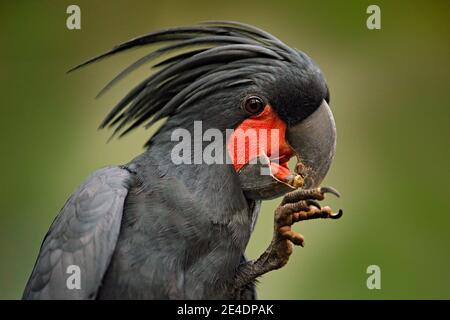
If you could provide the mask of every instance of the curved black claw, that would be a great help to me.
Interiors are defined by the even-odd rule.
[[[331,187],[322,187],[321,186],[320,191],[322,194],[329,193],[334,195],[339,198],[340,196],[340,194],[335,188]]]
[[[343,211],[342,209],[338,209],[340,210],[336,213],[330,214],[329,218],[334,219],[338,219],[342,217],[343,215]]]
[[[321,210],[321,206],[320,205],[317,201],[310,199],[309,199],[305,201],[308,206],[312,206],[310,205],[314,206],[320,210]]]

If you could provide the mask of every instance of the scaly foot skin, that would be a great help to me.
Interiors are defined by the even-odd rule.
[[[239,266],[235,279],[235,291],[237,298],[241,290],[256,280],[256,278],[270,271],[283,267],[288,261],[293,249],[293,245],[304,246],[304,237],[299,233],[292,230],[292,225],[297,222],[311,219],[324,218],[339,219],[343,213],[341,209],[337,213],[333,213],[330,207],[321,207],[317,201],[323,200],[326,193],[334,194],[339,198],[339,194],[334,188],[328,187],[310,189],[298,189],[285,195],[281,203],[275,211],[274,232],[273,238],[270,244],[264,253],[255,261],[250,261]]]

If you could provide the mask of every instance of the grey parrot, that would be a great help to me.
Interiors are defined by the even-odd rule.
[[[328,193],[339,195],[334,188],[320,186],[334,157],[336,142],[335,122],[329,106],[330,96],[328,86],[319,68],[305,53],[289,47],[271,34],[247,24],[225,21],[210,21],[191,26],[168,28],[132,39],[78,66],[73,70],[117,53],[141,46],[158,45],[155,49],[118,74],[101,92],[108,90],[121,79],[145,64],[152,64],[154,71],[126,95],[105,118],[100,127],[114,128],[114,135],[122,136],[143,125],[148,128],[163,118],[163,123],[146,144],[145,151],[127,164],[107,167],[92,173],[70,197],[53,222],[42,243],[38,257],[23,294],[23,299],[256,299],[255,281],[258,277],[287,263],[294,245],[303,245],[303,236],[292,230],[291,226],[298,221],[317,218],[339,218],[342,214],[318,203]],[[264,253],[256,260],[246,260],[245,252],[263,200],[279,197],[284,196],[274,215],[274,238]],[[274,142],[249,146],[248,132],[278,132]],[[208,157],[225,161],[209,161],[203,157],[214,139],[215,150]],[[78,286],[70,286],[73,267],[79,272]],[[206,138],[196,132],[200,123],[203,134],[211,129],[214,134]],[[287,162],[295,156],[297,166],[291,172]],[[191,144],[181,139],[186,134],[194,137]]]

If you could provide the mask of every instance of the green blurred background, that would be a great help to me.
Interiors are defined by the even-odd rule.
[[[337,153],[334,164],[324,184],[336,186],[344,196],[340,200],[328,198],[327,203],[346,212],[340,221],[310,221],[294,227],[306,236],[306,247],[296,249],[287,267],[264,276],[259,283],[259,298],[292,299],[351,299],[450,298],[450,243],[449,168],[449,60],[450,2],[446,1],[269,1],[76,1],[0,1],[0,89],[1,173],[0,194],[0,299],[19,299],[36,258],[41,241],[52,220],[76,186],[91,172],[105,165],[124,163],[142,151],[142,146],[151,132],[143,129],[120,140],[106,144],[110,132],[97,130],[98,124],[111,106],[149,71],[146,67],[135,73],[102,99],[94,100],[96,93],[116,73],[150,49],[144,48],[112,58],[70,75],[64,74],[69,68],[132,37],[164,27],[191,24],[204,20],[221,19],[236,20],[257,25],[274,34],[290,45],[306,52],[320,65],[328,81],[338,132]],[[271,239],[273,212],[279,199],[265,203],[247,253],[256,258],[265,248]],[[366,9],[369,4],[378,4],[381,8],[382,29],[373,31],[366,29]],[[70,31],[66,27],[66,8],[70,3],[81,6],[81,30]],[[373,264],[381,266],[382,290],[368,290],[366,268]]]

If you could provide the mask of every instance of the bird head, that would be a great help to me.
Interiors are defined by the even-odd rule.
[[[139,46],[154,44],[162,45],[132,64],[116,76],[99,94],[104,93],[118,81],[135,69],[146,63],[152,63],[157,70],[128,93],[105,118],[100,127],[115,127],[114,134],[123,135],[144,124],[147,128],[162,118],[168,119],[160,130],[172,130],[177,127],[189,127],[193,121],[202,121],[205,129],[216,128],[224,133],[228,129],[233,129],[232,133],[226,136],[224,148],[240,181],[243,190],[248,199],[271,199],[298,187],[310,188],[318,186],[327,174],[335,152],[336,138],[335,124],[329,105],[329,89],[318,66],[304,53],[288,46],[272,35],[255,27],[237,22],[220,21],[203,23],[195,26],[170,28],[145,35],[121,44],[110,51],[94,58],[76,67],[72,70],[122,51]],[[298,160],[294,171],[289,170],[288,161],[294,157]]]

